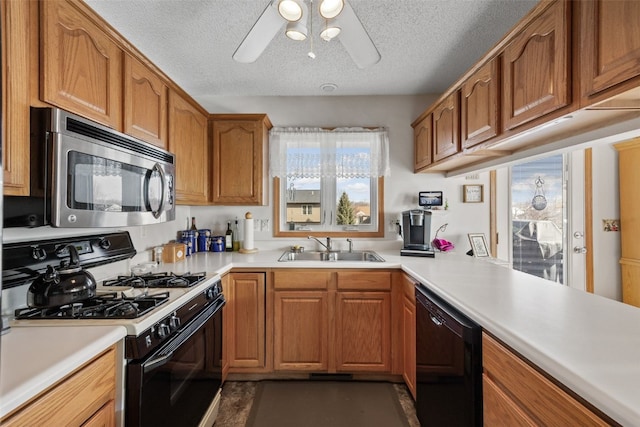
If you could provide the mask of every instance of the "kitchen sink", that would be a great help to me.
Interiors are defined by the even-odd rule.
[[[333,251],[329,252],[323,251],[296,252],[290,251],[286,252],[277,260],[281,262],[300,261],[353,261],[376,262],[384,262],[385,260],[373,251]]]

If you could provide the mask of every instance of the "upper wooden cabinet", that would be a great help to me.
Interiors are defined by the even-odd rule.
[[[492,59],[473,74],[461,87],[461,136],[462,148],[468,148],[490,139],[498,134],[499,101],[498,96],[499,92],[498,71],[498,63],[496,59]]]
[[[220,205],[266,205],[268,201],[267,163],[268,159],[268,132],[272,125],[267,116],[263,114],[241,114],[237,115],[211,115],[211,129],[213,145],[212,187],[213,185],[212,203]]]
[[[139,61],[129,55],[125,55],[124,78],[124,132],[162,148],[167,149],[167,87],[163,79]]]
[[[122,63],[123,51],[106,33],[73,3],[69,1],[41,1],[40,5],[42,26],[41,31],[41,97],[43,101],[58,106],[116,129],[122,129]]]
[[[35,24],[31,22],[29,14],[30,8],[30,2],[23,2],[2,0],[0,4],[2,8],[2,20],[0,27],[2,34],[2,44],[1,48],[2,58],[2,126],[3,138],[2,159],[4,182],[4,195],[27,196],[30,191],[30,171],[29,110],[30,106],[29,85],[29,73],[32,58],[29,54],[29,37]]]
[[[176,155],[176,180],[175,184],[177,204],[197,205],[209,203],[209,142],[207,136],[207,116],[187,100],[174,91],[170,91],[169,98],[169,139],[168,144],[169,150]]]
[[[438,161],[443,159],[460,151],[459,126],[459,92],[455,91],[441,102],[433,111],[433,160]]]
[[[580,59],[582,107],[630,88],[637,87],[640,83],[637,79],[640,75],[640,31],[637,30],[640,17],[640,3],[636,0],[614,1],[598,0],[576,2],[580,12]],[[620,85],[625,82],[631,83],[631,85]],[[634,82],[627,81],[635,78]]]
[[[432,114],[430,114],[413,124],[414,132],[414,172],[417,172],[432,163],[432,143],[433,139],[432,118]]]
[[[525,123],[532,121],[571,103],[570,54],[570,35],[569,4],[564,1],[554,1],[543,12],[512,38],[502,53],[503,91],[503,126],[505,130],[512,130]]]

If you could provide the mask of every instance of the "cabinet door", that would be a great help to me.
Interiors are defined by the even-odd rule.
[[[432,145],[433,141],[432,132],[432,115],[430,114],[424,118],[414,126],[414,172],[418,172],[420,169],[424,168],[432,163]]]
[[[231,332],[233,342],[228,351],[229,362],[230,368],[265,368],[265,273],[231,273],[230,296],[232,302],[231,321]]]
[[[505,48],[502,55],[503,93],[503,129],[514,129],[523,124],[532,121],[569,104],[570,100],[569,55],[570,27],[569,23],[568,4],[565,0],[559,0],[554,2],[516,36]]]
[[[410,278],[403,275],[402,286],[403,286],[402,305],[402,342],[403,378],[414,399],[416,398],[416,321],[415,290],[415,282]]]
[[[460,151],[459,126],[459,91],[455,91],[441,102],[433,111],[433,160],[438,161],[443,159]]]
[[[483,425],[487,427],[498,426],[536,426],[535,421],[531,420],[523,409],[521,408],[502,391],[499,386],[492,381],[487,375],[483,375]]]
[[[155,73],[137,60],[126,54],[125,59],[124,88],[125,93],[124,102],[124,132],[162,148],[167,149],[167,87],[164,81]]]
[[[222,310],[223,326],[222,366],[222,382],[225,381],[230,367],[229,352],[229,348],[234,344],[232,324],[233,314],[232,314],[234,302],[233,301],[233,294],[231,291],[231,274],[226,274],[221,279],[223,295],[225,296],[226,303]]]
[[[461,92],[461,139],[463,148],[468,148],[490,139],[498,134],[498,83],[497,60],[493,59],[479,69],[462,85]]]
[[[535,425],[579,426],[604,426],[609,424],[566,392],[540,372],[489,335],[482,333],[483,367],[486,385],[488,379],[502,390],[513,401],[513,405],[535,420]],[[485,417],[492,416],[496,413],[500,414],[505,411],[504,405],[492,395],[493,387],[482,390],[485,397]],[[489,406],[494,402],[493,407]]]
[[[336,367],[337,371],[362,371],[387,372],[391,370],[391,339],[390,335],[391,325],[390,318],[391,298],[389,292],[338,292],[336,299],[335,349]]]
[[[169,150],[176,155],[176,180],[175,184],[177,204],[207,204],[209,197],[208,175],[209,167],[209,146],[207,136],[207,120],[204,114],[202,113],[186,100],[174,92],[170,92],[169,101]]]
[[[589,97],[625,81],[640,75],[640,33],[637,29],[640,12],[640,2],[635,0],[617,1],[593,0],[586,2],[579,2],[580,12],[580,31],[581,87],[583,97]]]
[[[116,427],[115,418],[115,404],[113,400],[112,400],[107,403],[100,409],[88,420],[82,424],[82,427]]]
[[[328,371],[328,293],[324,291],[285,291],[275,292],[274,303],[274,369],[279,370],[299,370]]]
[[[271,126],[266,115],[242,115],[235,118],[213,119],[212,124],[213,146],[213,191],[212,200],[214,204],[225,205],[266,205],[268,200],[268,189],[266,163],[268,156],[268,130]]]
[[[640,138],[614,144],[618,153],[619,202],[620,222],[621,256],[620,260],[622,287],[622,299],[624,303],[640,307],[640,244],[637,238],[640,232],[640,199],[637,195],[640,178]]]
[[[41,12],[42,34],[41,47],[41,99],[46,102],[94,120],[118,130],[122,130],[122,50],[92,21],[70,2],[66,1],[39,1]]]
[[[30,62],[31,58],[29,54],[29,41],[30,27],[38,24],[30,21],[29,11],[30,2],[3,1],[2,0],[2,22],[0,26],[2,33],[2,92],[3,97],[2,114],[3,135],[2,159],[5,195],[26,196],[30,193],[30,133],[29,122],[30,118],[29,79]]]

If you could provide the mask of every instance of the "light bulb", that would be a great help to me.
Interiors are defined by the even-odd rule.
[[[303,12],[302,7],[297,0],[281,0],[278,5],[278,10],[281,16],[288,21],[293,22],[298,21],[301,19]]]
[[[322,17],[329,19],[336,17],[342,10],[344,6],[344,0],[324,0],[320,2],[319,11]]]

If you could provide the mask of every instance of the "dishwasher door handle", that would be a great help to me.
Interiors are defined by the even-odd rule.
[[[444,319],[440,319],[436,316],[430,313],[429,314],[430,318],[433,323],[439,327],[444,325],[445,321]]]

